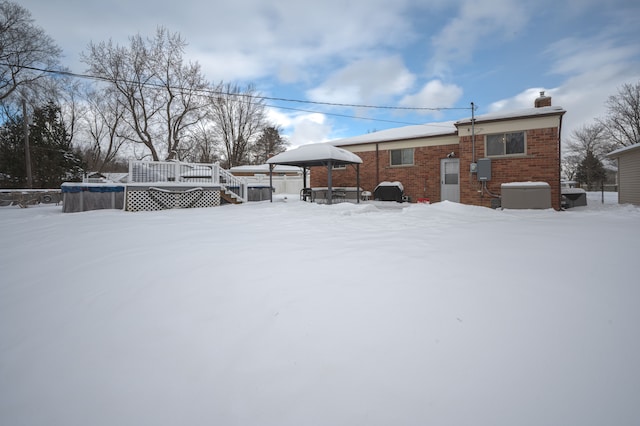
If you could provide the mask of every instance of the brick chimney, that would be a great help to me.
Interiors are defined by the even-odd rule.
[[[535,103],[534,104],[536,108],[545,107],[551,106],[551,97],[547,96],[545,96],[545,92],[541,91],[539,97],[535,99]]]

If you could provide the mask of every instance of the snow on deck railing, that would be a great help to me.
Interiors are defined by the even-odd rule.
[[[129,166],[128,183],[167,183],[171,182],[187,184],[192,183],[204,183],[219,184],[218,164],[196,163],[186,163],[170,161],[165,162],[157,161],[130,161]]]
[[[151,183],[155,184],[164,183],[168,185],[187,186],[190,184],[205,184],[220,185],[229,192],[233,192],[236,196],[244,202],[247,202],[247,184],[245,180],[236,177],[220,167],[218,163],[188,163],[173,161],[161,162],[163,161],[130,161],[129,166],[128,183]]]

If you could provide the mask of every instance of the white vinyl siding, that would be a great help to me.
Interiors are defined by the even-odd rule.
[[[640,205],[640,149],[619,155],[618,162],[619,203],[630,203]]]

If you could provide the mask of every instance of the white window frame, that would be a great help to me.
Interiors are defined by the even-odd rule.
[[[514,131],[512,132],[506,132],[502,133],[490,134],[485,136],[485,155],[488,157],[513,157],[522,156],[526,155],[527,151],[527,139],[525,131]],[[515,152],[507,153],[507,142],[509,135],[513,135],[516,134],[522,134],[523,146],[523,152]],[[493,138],[496,137],[502,137],[502,153],[489,153],[489,138]]]
[[[394,149],[390,150],[389,156],[390,162],[390,166],[395,167],[400,167],[413,166],[415,163],[415,157],[414,159],[415,153],[414,148],[403,148],[399,149]],[[393,153],[400,151],[400,163],[394,165],[393,158]],[[410,163],[406,161],[405,154],[409,152],[411,153],[411,161]]]

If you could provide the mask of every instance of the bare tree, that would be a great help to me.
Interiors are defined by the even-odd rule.
[[[606,103],[608,115],[605,119],[599,122],[607,129],[607,133],[612,143],[612,148],[617,148],[640,143],[640,81],[635,84],[624,84],[619,90],[617,95],[610,96]]]
[[[250,163],[249,148],[266,124],[266,117],[264,101],[257,93],[254,87],[250,85],[242,90],[238,85],[220,84],[215,89],[209,103],[210,117],[214,124],[213,130],[216,140],[221,144],[226,168]]]
[[[567,143],[565,152],[563,156],[562,163],[563,172],[566,177],[571,180],[575,179],[586,157],[594,157],[601,162],[608,162],[605,155],[611,150],[609,141],[607,137],[607,130],[605,126],[598,122],[580,127],[574,130],[570,136]]]
[[[97,88],[88,88],[85,94],[87,109],[81,120],[86,136],[86,144],[84,148],[85,160],[89,168],[93,171],[101,172],[117,159],[118,153],[127,140],[131,139],[131,130],[124,122],[125,109],[122,104],[118,102],[116,97],[111,96],[110,93],[113,89],[109,87]]]
[[[130,45],[126,47],[117,46],[110,42],[89,45],[89,53],[83,55],[83,61],[88,64],[90,73],[109,82],[113,90],[112,94],[124,108],[123,120],[132,130],[130,141],[143,145],[153,160],[172,159],[181,149],[181,138],[204,114],[202,91],[208,86],[202,75],[198,64],[185,64],[182,57],[186,43],[177,33],[171,34],[165,28],[159,27],[153,39],[144,39],[140,34],[130,38]]]
[[[189,133],[186,141],[187,149],[184,154],[180,153],[180,159],[182,160],[205,163],[212,163],[220,161],[220,146],[216,142],[212,123],[208,120],[201,120]]]
[[[57,66],[61,50],[47,34],[39,27],[35,25],[29,11],[18,4],[7,1],[0,1],[0,101],[11,95],[17,88],[29,86],[46,75],[51,70]]]
[[[166,128],[166,145],[168,149],[167,159],[174,159],[182,149],[180,141],[185,135],[187,130],[203,119],[206,114],[204,91],[209,87],[201,72],[201,66],[197,63],[183,63],[182,54],[187,43],[176,34],[172,35],[163,28],[159,28],[155,40],[155,49],[156,53],[153,58],[160,81],[166,94],[166,103],[163,113],[163,118]]]
[[[591,152],[600,159],[604,158],[609,151],[606,127],[600,123],[596,122],[596,123],[585,125],[573,131],[566,146],[568,154],[576,154],[580,157],[580,161],[584,158],[587,152]]]
[[[564,154],[562,160],[561,159],[562,172],[564,176],[567,180],[573,181],[575,179],[578,168],[582,160],[581,156],[577,154],[571,153],[569,154]]]

